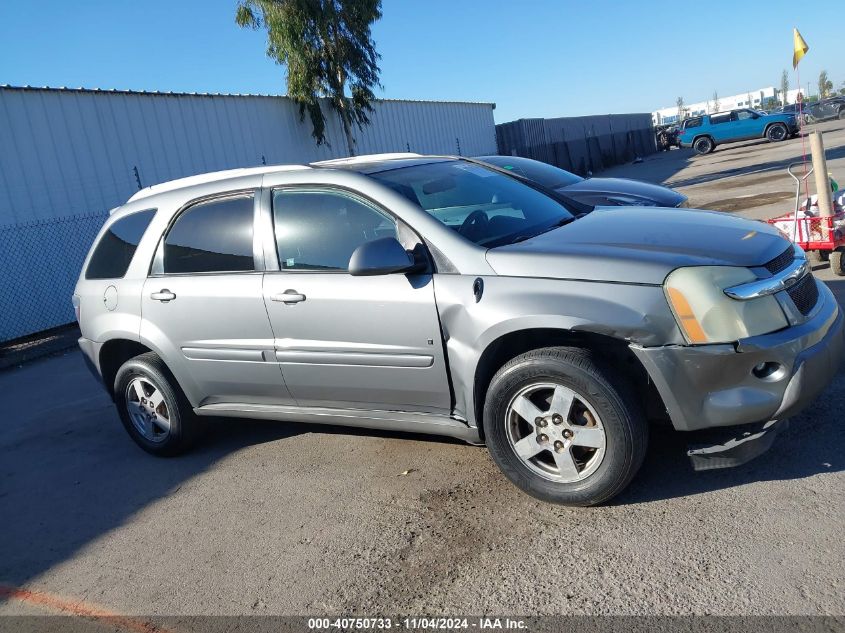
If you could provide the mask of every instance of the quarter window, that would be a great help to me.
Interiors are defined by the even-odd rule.
[[[254,200],[252,194],[199,203],[189,208],[179,216],[165,238],[163,267],[164,273],[193,273],[253,271],[255,267],[253,253]]]
[[[389,216],[354,198],[339,192],[279,190],[273,194],[273,211],[277,246],[281,269],[286,270],[311,270],[346,271],[352,254],[357,247],[366,242],[386,236],[397,237],[396,224]]]
[[[126,216],[115,221],[105,232],[96,247],[92,255],[85,274],[86,279],[111,279],[122,278],[126,273],[139,243],[155,214],[155,210],[146,210]]]

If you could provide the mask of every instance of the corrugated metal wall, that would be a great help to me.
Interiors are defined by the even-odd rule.
[[[144,186],[198,173],[261,164],[304,163],[347,155],[346,143],[336,116],[328,115],[328,145],[317,147],[310,134],[310,122],[300,123],[296,104],[284,97],[167,94],[0,87],[0,225],[114,208],[137,191],[135,167]],[[355,133],[358,154],[400,151],[473,155],[493,152],[496,146],[492,104],[395,101],[376,102],[371,125]]]
[[[522,156],[542,161],[582,175],[592,172],[597,172],[609,166],[633,160],[637,156],[644,156],[656,152],[655,138],[650,113],[638,114],[601,115],[547,119],[522,119],[496,126],[499,154]]]
[[[309,120],[300,123],[296,104],[284,97],[232,95],[204,95],[0,87],[0,234],[7,257],[14,257],[14,271],[7,265],[0,279],[0,342],[72,321],[69,298],[85,252],[108,210],[123,203],[138,189],[138,180],[145,186],[197,173],[262,164],[304,163],[347,155],[346,142],[336,115],[327,114],[327,145],[318,147],[311,138]],[[492,104],[409,101],[378,101],[371,117],[371,125],[355,132],[357,153],[403,152],[475,155],[495,153],[496,143]]]

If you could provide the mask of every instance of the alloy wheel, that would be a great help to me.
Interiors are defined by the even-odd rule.
[[[165,441],[170,433],[170,414],[164,397],[160,389],[150,378],[143,376],[137,376],[130,381],[126,389],[126,407],[135,429],[146,439],[151,442],[158,443]]]
[[[506,432],[510,444],[515,453],[528,468],[545,479],[560,483],[570,483],[580,481],[591,475],[600,465],[605,455],[607,441],[603,424],[592,405],[579,393],[565,385],[549,383],[536,383],[523,388],[511,400],[506,411]]]

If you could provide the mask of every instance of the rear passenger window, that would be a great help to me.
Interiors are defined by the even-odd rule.
[[[254,200],[251,194],[199,203],[189,208],[180,215],[166,236],[164,243],[163,270],[165,274],[180,273],[237,272],[254,271],[253,238]]]
[[[691,119],[687,119],[684,123],[684,129],[687,129],[695,127],[700,127],[702,124],[702,118],[693,118]]]
[[[107,229],[94,250],[85,274],[86,279],[111,279],[122,278],[126,273],[139,243],[155,214],[155,210],[146,210],[123,217],[117,220]]]
[[[711,125],[715,124],[719,124],[729,122],[731,118],[731,114],[730,112],[718,115],[711,115],[710,120]]]

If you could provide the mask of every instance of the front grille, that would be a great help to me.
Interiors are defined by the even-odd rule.
[[[773,275],[778,273],[787,268],[792,262],[794,258],[794,253],[793,248],[791,245],[779,255],[764,265],[765,268]]]
[[[806,274],[803,278],[790,288],[787,291],[790,297],[801,314],[805,316],[809,314],[817,303],[819,294],[817,284],[812,274]]]

